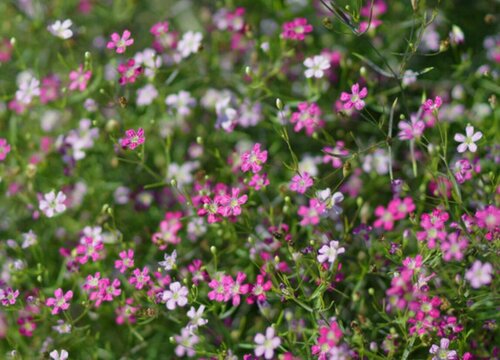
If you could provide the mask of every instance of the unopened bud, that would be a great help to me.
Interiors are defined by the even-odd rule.
[[[211,253],[215,255],[217,252],[217,250],[215,246],[211,246],[210,249]]]
[[[277,98],[276,101],[276,105],[277,109],[281,111],[281,109],[282,111],[284,106],[282,100],[279,98]]]

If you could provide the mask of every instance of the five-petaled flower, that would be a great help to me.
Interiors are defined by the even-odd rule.
[[[107,43],[107,48],[110,49],[116,48],[116,53],[120,54],[124,53],[127,47],[132,45],[135,39],[131,38],[131,34],[129,30],[124,30],[123,35],[121,36],[117,33],[116,32],[111,35],[111,39],[112,40]]]
[[[477,151],[477,145],[474,143],[481,139],[483,135],[480,131],[474,132],[474,127],[470,124],[466,126],[466,135],[455,133],[454,140],[461,143],[457,148],[457,152],[462,153],[468,150],[473,153]]]
[[[123,148],[127,148],[131,150],[133,150],[145,142],[144,130],[140,127],[137,131],[137,133],[134,129],[130,129],[125,132],[126,136],[125,138],[120,139],[120,143]]]
[[[363,99],[367,96],[367,88],[363,87],[360,91],[360,85],[356,82],[351,88],[351,94],[344,92],[341,93],[340,100],[344,103],[343,106],[344,110],[349,110],[353,107],[359,111],[365,107],[365,103]]]
[[[61,190],[56,194],[54,190],[42,196],[44,197],[39,201],[39,208],[46,216],[50,218],[56,215],[65,211],[66,207],[65,202],[67,198],[65,194]]]
[[[64,294],[62,289],[58,288],[54,293],[55,297],[51,297],[46,300],[45,304],[50,307],[52,307],[51,313],[54,315],[58,314],[61,311],[67,310],[70,305],[69,301],[73,298],[73,292],[70,290]]]
[[[166,307],[170,310],[174,310],[177,306],[181,307],[185,306],[188,302],[187,296],[189,292],[186,286],[182,286],[180,282],[174,282],[169,285],[169,290],[163,291],[162,296],[162,301],[166,302]]]
[[[256,346],[254,351],[255,355],[259,357],[263,355],[265,359],[273,359],[275,349],[279,347],[281,343],[280,337],[275,336],[275,329],[272,327],[268,327],[266,330],[265,335],[260,333],[256,334],[254,338],[254,341],[257,346]]]

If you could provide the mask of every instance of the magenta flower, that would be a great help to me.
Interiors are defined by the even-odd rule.
[[[5,159],[7,155],[11,150],[11,146],[10,146],[5,138],[0,138],[0,161],[6,160]]]
[[[422,106],[424,111],[433,112],[437,112],[439,108],[440,108],[442,104],[442,100],[441,97],[437,96],[436,97],[434,101],[432,99],[428,99],[424,102]]]
[[[141,127],[137,131],[130,129],[125,132],[126,136],[126,138],[120,139],[120,144],[123,148],[127,148],[131,150],[133,150],[138,146],[144,143],[145,142],[144,131]]]
[[[213,301],[222,302],[226,302],[230,300],[231,296],[231,288],[232,278],[229,276],[222,276],[218,279],[215,278],[210,281],[208,285],[212,290],[208,294],[208,298]]]
[[[326,205],[321,202],[317,199],[309,199],[309,206],[300,206],[298,211],[298,215],[302,217],[300,224],[302,226],[311,225],[315,225],[319,224],[321,215],[326,211]]]
[[[247,304],[252,304],[257,301],[261,302],[266,300],[267,296],[266,297],[266,293],[272,289],[272,284],[271,280],[266,280],[265,276],[261,274],[257,275],[255,284],[251,285],[250,295],[247,299]]]
[[[351,94],[344,92],[341,93],[340,100],[344,103],[342,107],[346,110],[350,110],[353,107],[360,111],[365,107],[365,102],[361,99],[364,99],[367,95],[367,88],[363,87],[360,92],[359,87],[360,87],[358,83],[355,83],[351,88]]]
[[[70,305],[69,301],[71,300],[73,296],[73,292],[72,291],[68,291],[64,294],[62,289],[60,288],[56,290],[55,289],[54,296],[56,296],[52,298],[52,297],[47,299],[45,304],[48,306],[53,307],[51,313],[54,315],[58,314],[61,310],[63,311],[68,309]]]
[[[382,226],[385,230],[389,231],[393,229],[394,227],[395,217],[392,211],[390,211],[388,207],[387,209],[383,206],[380,205],[376,207],[375,211],[375,215],[379,217],[378,218],[374,223],[375,228],[381,228]]]
[[[228,194],[221,195],[219,198],[219,202],[221,206],[219,208],[219,212],[222,216],[226,217],[231,216],[237,216],[241,214],[241,205],[247,202],[248,196],[246,195],[239,196],[240,188],[233,188],[230,195]]]
[[[308,188],[312,186],[314,182],[311,176],[306,172],[302,173],[304,174],[298,174],[293,177],[289,186],[290,190],[294,191],[301,194],[304,194]]]
[[[129,279],[129,283],[136,286],[134,287],[139,290],[143,288],[150,281],[149,270],[146,266],[142,270],[142,271],[138,268],[134,269],[133,274]]]
[[[132,268],[134,265],[134,252],[131,248],[127,251],[121,251],[119,254],[120,260],[116,260],[115,263],[115,268],[119,270],[121,272],[119,273],[124,273],[128,268]]]
[[[476,223],[479,227],[487,230],[486,239],[491,240],[498,238],[500,234],[500,209],[493,205],[488,205],[484,210],[478,210],[475,214]]]
[[[311,136],[318,129],[322,128],[324,125],[324,121],[320,118],[321,114],[321,110],[317,104],[313,102],[313,103],[302,102],[298,104],[298,111],[291,114],[290,123],[295,124],[294,129],[295,132],[298,132],[305,128],[306,135]]]
[[[87,87],[88,82],[92,76],[92,72],[89,70],[84,72],[83,65],[80,65],[78,69],[70,72],[69,77],[70,82],[69,87],[69,89],[73,91],[74,90],[84,91]]]
[[[116,48],[116,53],[120,54],[124,53],[127,47],[132,45],[134,43],[134,39],[130,38],[131,34],[130,31],[127,30],[126,29],[121,37],[118,33],[114,33],[111,35],[111,39],[112,40],[107,43],[107,48],[110,49]]]
[[[464,253],[468,246],[468,242],[466,238],[460,235],[456,232],[452,232],[447,236],[446,240],[441,243],[441,249],[443,252],[443,259],[446,261],[450,261],[454,259],[460,262],[464,257]]]
[[[128,83],[134,83],[139,75],[144,71],[141,65],[136,66],[135,59],[129,59],[126,63],[122,63],[118,66],[117,70],[120,75],[119,82],[120,85],[125,85]]]
[[[16,302],[17,298],[19,295],[19,290],[14,290],[10,287],[6,289],[7,290],[0,289],[0,301],[2,305],[8,307],[6,306],[14,305]]]
[[[325,164],[331,163],[332,167],[337,168],[342,167],[343,163],[341,157],[345,157],[345,156],[349,155],[349,151],[344,148],[345,144],[343,141],[337,141],[334,147],[325,147],[321,150],[326,154],[323,155],[322,162]]]
[[[417,116],[411,115],[411,122],[404,121],[400,121],[398,125],[400,131],[397,136],[402,140],[410,140],[417,139],[421,137],[425,129],[425,123],[421,120],[419,120]]]
[[[249,181],[248,185],[256,190],[259,190],[265,187],[270,183],[266,173],[262,174],[262,175],[257,173],[253,175],[251,180]]]
[[[466,181],[471,179],[473,175],[473,169],[472,165],[468,159],[461,159],[457,161],[456,161],[453,167],[455,179],[460,184],[464,183]]]
[[[261,151],[261,143],[256,143],[251,151],[247,151],[242,154],[241,159],[241,169],[243,172],[247,172],[251,170],[253,173],[257,173],[261,171],[263,165],[267,160],[268,151]]]
[[[288,39],[303,41],[308,33],[311,33],[313,30],[313,26],[307,23],[307,19],[303,18],[297,18],[289,22],[284,23],[282,29],[282,34],[283,38]]]

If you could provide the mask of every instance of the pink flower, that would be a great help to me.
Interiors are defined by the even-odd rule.
[[[231,297],[230,286],[232,281],[231,277],[222,276],[220,279],[213,279],[209,282],[208,286],[213,290],[208,293],[208,298],[213,301],[222,302],[228,302]]]
[[[16,302],[17,298],[19,295],[19,290],[14,290],[10,287],[5,290],[1,289],[0,290],[0,301],[2,305],[8,307],[6,306],[14,305]]]
[[[303,41],[305,39],[305,35],[313,31],[313,26],[307,23],[307,19],[303,18],[297,18],[289,22],[284,23],[282,33],[283,38],[288,39]]]
[[[302,226],[311,225],[315,225],[319,224],[320,220],[320,216],[324,213],[326,209],[326,205],[322,203],[317,199],[309,199],[309,206],[300,206],[298,211],[298,215],[302,217],[300,224]]]
[[[73,298],[73,294],[72,290],[68,291],[64,294],[62,289],[60,288],[56,290],[55,289],[54,296],[56,297],[52,298],[52,297],[47,299],[45,304],[48,306],[53,307],[52,312],[50,312],[54,315],[58,314],[61,310],[66,310],[70,307],[69,301]]]
[[[10,61],[13,49],[13,47],[10,40],[8,39],[4,39],[0,40],[0,63],[5,63],[9,61]]]
[[[256,143],[251,151],[247,151],[242,154],[241,159],[241,169],[243,172],[247,172],[251,170],[253,173],[257,173],[261,171],[263,165],[267,160],[268,151],[261,151],[261,143]]]
[[[359,87],[360,87],[358,83],[355,83],[351,88],[351,94],[344,92],[341,93],[340,100],[344,103],[342,107],[346,110],[350,110],[353,106],[359,111],[365,107],[365,102],[361,100],[367,96],[367,88],[363,87],[360,92]]]
[[[132,268],[134,265],[134,252],[131,248],[127,251],[123,251],[119,253],[120,260],[116,260],[115,263],[115,268],[119,270],[121,272],[119,273],[124,273],[127,269],[128,268]]]
[[[472,287],[476,289],[482,287],[483,285],[487,285],[491,283],[492,278],[493,268],[490,263],[483,263],[477,259],[473,264],[471,268],[466,272],[465,277],[470,283]]]
[[[138,268],[137,268],[133,271],[133,275],[129,278],[129,283],[136,286],[134,287],[139,290],[143,288],[150,281],[149,270],[146,266],[142,270],[142,271]]]
[[[231,282],[229,286],[231,295],[232,297],[232,305],[237,307],[240,303],[241,299],[241,295],[247,294],[248,293],[250,289],[250,285],[248,284],[243,284],[243,282],[246,278],[246,274],[241,272],[238,272],[235,282],[234,280],[233,282],[231,277]]]
[[[327,359],[330,357],[328,355],[333,348],[339,343],[343,335],[342,331],[338,325],[336,321],[331,321],[329,326],[321,326],[319,329],[319,336],[316,344],[312,346],[311,350],[314,355],[318,355],[320,359]]]
[[[498,238],[500,231],[500,209],[493,205],[489,205],[483,210],[479,210],[475,213],[475,217],[477,225],[481,228],[487,229],[486,239],[490,240]]]
[[[128,83],[134,83],[139,75],[144,71],[141,65],[136,66],[135,59],[131,58],[126,63],[122,63],[118,66],[117,70],[120,75],[119,82],[120,85],[125,85]]]
[[[463,236],[459,235],[456,231],[448,235],[445,242],[444,240],[441,244],[441,249],[443,252],[443,259],[446,261],[450,261],[454,258],[455,260],[460,261],[464,258],[464,253],[467,248],[468,244],[467,239]]]
[[[416,208],[411,197],[407,197],[403,199],[398,198],[391,200],[388,206],[388,210],[394,215],[394,220],[400,220],[406,218],[406,216],[415,210]]]
[[[473,169],[472,165],[469,161],[468,159],[461,159],[457,161],[456,161],[453,167],[455,179],[459,184],[463,184],[466,181],[471,179],[473,174]]]
[[[241,205],[247,202],[248,196],[246,195],[239,196],[240,188],[233,188],[231,191],[231,195],[225,194],[219,197],[219,201],[220,205],[218,212],[225,217],[232,216],[237,216],[241,214]]]
[[[422,106],[424,111],[434,112],[434,113],[438,111],[442,104],[442,100],[441,97],[437,96],[436,97],[434,101],[432,99],[428,99],[424,102]]]
[[[7,155],[11,150],[11,146],[10,146],[5,138],[0,138],[0,161],[6,160],[5,159]]]
[[[421,137],[425,129],[425,123],[416,116],[411,115],[411,122],[404,121],[400,121],[398,125],[400,131],[398,137],[402,140],[410,140],[417,139]]]
[[[133,150],[139,145],[144,143],[145,142],[144,131],[141,127],[137,131],[130,129],[125,132],[126,136],[126,138],[120,139],[120,143],[123,148],[127,148],[131,150]]]
[[[325,147],[322,149],[325,154],[322,159],[323,164],[331,163],[334,168],[338,168],[342,167],[343,163],[341,157],[346,157],[349,153],[344,147],[344,141],[337,141],[334,147]]]
[[[257,277],[255,284],[251,285],[250,295],[247,299],[247,304],[252,304],[256,301],[262,302],[266,300],[266,292],[270,291],[272,287],[272,282],[269,280],[266,281],[265,276],[260,273]]]
[[[74,90],[78,89],[80,91],[84,91],[87,87],[88,82],[92,76],[92,72],[89,70],[84,72],[83,65],[80,65],[78,69],[74,71],[71,71],[69,75],[70,84],[69,85],[69,89],[73,91]]]
[[[293,177],[290,184],[290,190],[294,191],[301,194],[304,194],[308,188],[312,186],[314,182],[311,176],[307,172],[303,172],[303,174],[298,174]]]
[[[385,207],[380,205],[375,210],[375,215],[379,217],[374,223],[375,227],[379,228],[383,227],[385,230],[389,231],[393,229],[394,227],[395,217],[392,211],[390,211],[388,207],[387,210]]]
[[[249,181],[248,185],[256,190],[259,190],[265,187],[270,183],[265,172],[263,175],[257,173],[253,175],[251,180]]]
[[[107,43],[107,48],[110,49],[116,48],[116,53],[120,54],[124,53],[127,47],[132,45],[134,43],[134,39],[130,38],[131,34],[130,31],[127,30],[126,29],[121,37],[118,33],[114,33],[111,35],[111,39],[112,40]]]
[[[295,124],[294,129],[295,132],[298,132],[305,128],[306,135],[311,136],[318,129],[322,128],[324,125],[324,121],[320,118],[321,114],[321,110],[316,103],[311,103],[303,102],[298,104],[298,112],[293,112],[290,119],[290,123]]]
[[[116,315],[117,315],[115,320],[118,325],[123,325],[121,324],[127,323],[132,324],[136,322],[135,314],[136,314],[139,309],[138,307],[132,306],[133,302],[133,298],[127,298],[124,305],[119,307],[115,310]]]

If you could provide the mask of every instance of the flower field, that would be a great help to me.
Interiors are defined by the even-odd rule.
[[[45,0],[6,0],[0,4],[0,359],[198,359],[441,360],[500,359],[500,169],[500,25],[499,0]]]

